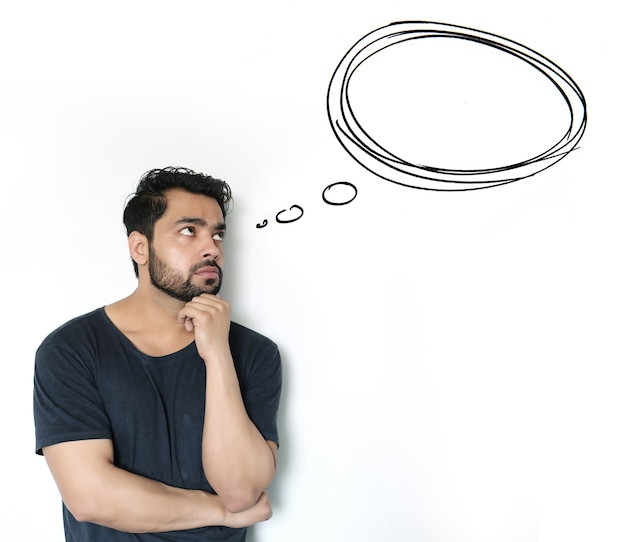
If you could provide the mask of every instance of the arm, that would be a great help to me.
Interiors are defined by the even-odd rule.
[[[243,511],[254,505],[272,481],[275,473],[277,447],[276,443],[265,440],[246,412],[228,341],[228,333],[230,325],[230,306],[216,296],[205,294],[189,302],[179,315],[180,321],[185,323],[187,329],[194,332],[198,351],[206,366],[206,398],[202,450],[204,471],[210,484],[221,498],[227,509],[233,512]]]
[[[265,440],[246,413],[232,359],[229,355],[222,358],[214,357],[207,365],[207,396],[205,412],[202,449],[203,453],[203,464],[206,476],[212,486],[220,496],[229,510],[234,511],[244,510],[254,504],[260,495],[271,483],[275,474],[277,447],[276,443]]]
[[[147,478],[142,477],[116,467],[113,462],[113,448],[111,440],[102,439],[65,442],[44,448],[43,452],[66,506],[78,521],[87,521],[125,532],[158,532],[179,530],[214,525],[233,527],[243,527],[268,519],[272,515],[267,495],[262,494],[252,507],[241,513],[232,513],[227,510],[219,497],[207,492],[175,488]]]

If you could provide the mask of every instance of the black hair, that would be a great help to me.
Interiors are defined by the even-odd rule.
[[[166,192],[173,189],[181,189],[191,193],[205,195],[216,200],[224,216],[229,212],[232,199],[231,189],[227,183],[223,181],[187,168],[175,167],[168,167],[161,169],[153,169],[143,174],[138,184],[135,192],[128,201],[124,210],[123,219],[128,237],[134,230],[142,234],[152,242],[155,222],[163,216],[167,208]],[[136,263],[133,259],[134,274],[138,277],[138,268]]]

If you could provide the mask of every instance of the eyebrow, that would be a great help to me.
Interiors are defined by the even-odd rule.
[[[206,220],[202,218],[196,217],[182,217],[173,224],[176,226],[187,224],[191,224],[201,226],[209,226]],[[226,230],[226,226],[225,222],[221,222],[216,225],[214,229],[224,231]]]

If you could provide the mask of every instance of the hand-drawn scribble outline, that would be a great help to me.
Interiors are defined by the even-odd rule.
[[[304,211],[302,207],[298,205],[293,205],[289,208],[289,212],[290,211],[294,209],[299,209],[300,211],[300,215],[295,218],[289,219],[281,219],[280,216],[283,213],[287,212],[287,209],[284,209],[278,212],[275,218],[276,222],[279,223],[283,224],[290,223],[294,222],[303,217]]]
[[[356,42],[343,57],[333,74],[327,92],[327,111],[329,120],[336,137],[347,152],[366,169],[381,178],[406,187],[437,191],[462,191],[482,189],[510,183],[536,174],[555,164],[575,149],[585,130],[587,119],[585,99],[581,90],[572,78],[563,70],[543,55],[521,44],[494,34],[456,25],[423,21],[400,21],[374,30]],[[544,152],[527,160],[502,167],[479,169],[447,169],[409,163],[381,146],[362,128],[355,116],[351,106],[348,91],[351,76],[360,65],[376,53],[403,41],[434,37],[460,39],[472,41],[501,50],[526,62],[546,76],[557,88],[567,105],[570,117],[569,125],[560,140]]]
[[[259,229],[266,227],[268,224],[268,220],[266,219],[264,219],[263,222],[259,223],[257,223],[256,228]]]
[[[357,187],[352,183],[344,181],[339,181],[329,185],[323,190],[322,194],[322,198],[324,202],[330,205],[337,206],[347,205],[353,201],[357,197],[358,191]],[[349,186],[354,189],[354,194],[350,200],[343,202],[335,202],[328,200],[326,196],[326,192],[333,187],[338,185],[342,185]]]

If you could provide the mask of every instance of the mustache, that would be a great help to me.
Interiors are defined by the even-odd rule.
[[[216,268],[220,279],[222,278],[222,270],[219,264],[213,259],[207,259],[192,266],[189,271],[190,276],[200,269],[207,267],[212,267]]]

